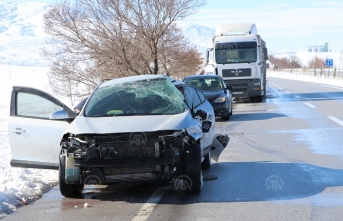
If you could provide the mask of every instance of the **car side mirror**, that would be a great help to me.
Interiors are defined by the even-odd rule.
[[[59,119],[57,120],[65,119],[69,119],[69,117],[68,113],[64,110],[57,110],[51,113],[50,114],[50,119]]]

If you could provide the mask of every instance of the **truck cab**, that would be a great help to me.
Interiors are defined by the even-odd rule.
[[[216,33],[212,40],[214,47],[209,49],[206,55],[206,73],[210,72],[216,75],[222,76],[226,85],[231,88],[233,97],[248,97],[261,101],[266,94],[266,70],[267,66],[266,61],[268,58],[266,44],[258,34],[255,24],[231,24],[218,26],[216,29]]]

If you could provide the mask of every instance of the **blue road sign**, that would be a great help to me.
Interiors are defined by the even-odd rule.
[[[326,66],[333,66],[333,59],[326,59]]]

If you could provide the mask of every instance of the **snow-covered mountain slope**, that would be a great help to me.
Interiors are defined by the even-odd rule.
[[[184,22],[178,22],[178,25],[181,29],[186,38],[193,44],[194,44],[199,51],[204,54],[205,54],[206,50],[211,47],[212,39],[215,33],[215,30],[197,24]]]
[[[48,8],[48,4],[39,2],[29,2],[21,3],[7,2],[0,1],[0,64],[27,66],[47,66],[47,61],[41,55],[42,49],[46,44],[46,39],[47,37],[43,30],[43,16]],[[179,22],[178,25],[183,30],[184,34],[196,47],[204,55],[206,48],[210,47],[211,39],[214,34],[214,30],[203,26],[184,22]]]

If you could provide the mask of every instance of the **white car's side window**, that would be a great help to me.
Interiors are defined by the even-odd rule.
[[[197,92],[200,98],[201,103],[203,103],[206,99],[204,95],[201,91],[197,90]]]
[[[20,92],[17,95],[17,102],[16,107],[17,107],[16,111],[16,115],[29,117],[44,118],[49,119],[51,113],[57,110],[62,110],[63,108],[44,98],[43,97],[32,94]]]
[[[187,105],[191,108],[194,107],[194,108],[201,104],[202,102],[199,97],[197,92],[196,89],[195,89],[191,87],[187,87],[187,86],[184,88],[185,92],[185,96]]]

